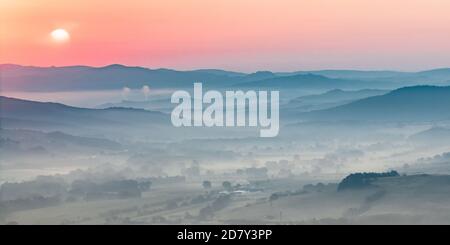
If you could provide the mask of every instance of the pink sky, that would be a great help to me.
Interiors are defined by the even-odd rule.
[[[450,66],[450,0],[271,0],[168,0],[164,1],[142,0],[114,1],[79,0],[75,1],[45,0],[0,0],[0,63],[12,63],[43,66],[86,65],[100,66],[115,63],[144,66],[153,68],[164,67],[179,69],[218,68],[242,71],[269,70],[283,71],[315,69],[384,69],[417,70]],[[57,43],[50,38],[50,32],[57,28],[65,28],[71,37],[68,42]]]

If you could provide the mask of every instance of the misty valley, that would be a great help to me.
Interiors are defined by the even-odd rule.
[[[264,71],[249,74],[218,70],[181,71],[112,65],[103,67],[37,67],[1,64],[0,129],[0,224],[450,224],[450,100],[450,69],[409,72],[332,70],[279,73]],[[173,91],[184,90],[193,95],[194,82],[201,81],[204,89],[219,91],[279,90],[279,129],[277,137],[259,137],[259,127],[173,127],[170,114],[178,104],[170,103]]]

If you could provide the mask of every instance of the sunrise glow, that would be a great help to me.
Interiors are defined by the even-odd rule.
[[[450,20],[450,1],[440,0],[404,0],[388,1],[344,0],[340,1],[324,0],[310,1],[288,0],[273,1],[265,0],[222,0],[118,1],[96,0],[94,9],[92,0],[82,0],[69,4],[63,1],[49,0],[21,1],[1,0],[0,5],[0,44],[2,48],[0,63],[13,63],[45,66],[52,65],[90,65],[99,66],[115,63],[153,67],[167,67],[179,69],[210,68],[219,68],[245,71],[266,70],[331,69],[387,69],[414,70],[448,66],[450,62]],[[70,44],[59,49],[55,43],[66,43],[70,40]],[[52,35],[49,42],[49,33],[53,31]]]

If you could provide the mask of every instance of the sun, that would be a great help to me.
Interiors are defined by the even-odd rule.
[[[70,35],[65,29],[59,28],[54,30],[50,33],[50,34],[53,40],[57,42],[65,42],[69,40],[70,39]]]

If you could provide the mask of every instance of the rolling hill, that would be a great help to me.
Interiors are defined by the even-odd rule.
[[[105,150],[119,150],[123,147],[117,142],[105,139],[79,136],[75,136],[56,131],[47,133],[33,130],[14,129],[10,130],[6,129],[0,129],[0,140],[6,145],[1,145],[0,149],[9,151],[20,152],[24,152],[27,150],[32,149],[43,148],[55,152],[60,152],[64,149],[72,149],[77,148],[87,152],[88,149]],[[15,146],[15,148],[11,148],[10,146]]]
[[[289,103],[297,104],[308,103],[312,104],[313,103],[327,103],[345,101],[350,101],[385,94],[389,91],[385,90],[367,89],[362,90],[350,91],[346,91],[339,89],[334,89],[322,94],[314,95],[310,95],[302,96],[294,99]]]
[[[122,108],[90,109],[73,107],[57,103],[45,102],[37,102],[0,96],[0,120],[2,128],[31,128],[54,127],[54,129],[62,128],[76,128],[117,126],[148,125],[164,125],[171,121],[167,114],[140,109]]]
[[[450,87],[426,86],[415,86],[413,87],[407,87],[395,90],[385,95],[375,96],[363,99],[344,105],[333,108],[303,113],[299,114],[299,119],[308,120],[333,121],[345,120],[364,121],[429,121],[450,120]]]
[[[249,82],[238,83],[234,85],[234,87],[241,88],[260,88],[283,89],[289,89],[296,88],[294,89],[317,90],[347,89],[383,88],[390,88],[393,84],[385,82],[372,82],[355,80],[343,79],[337,79],[325,77],[325,76],[308,73],[309,74],[298,74],[290,76],[281,76],[260,80]]]
[[[440,144],[444,142],[450,142],[450,129],[445,128],[441,127],[434,127],[427,130],[426,130],[412,135],[408,138],[416,142],[422,142],[428,144],[436,143]]]
[[[288,113],[297,111],[309,111],[326,109],[331,108],[349,103],[356,100],[365,98],[384,94],[388,92],[388,90],[367,89],[351,91],[338,89],[335,89],[321,94],[307,95],[298,97],[291,100],[286,104],[282,105],[282,109],[288,110]]]

